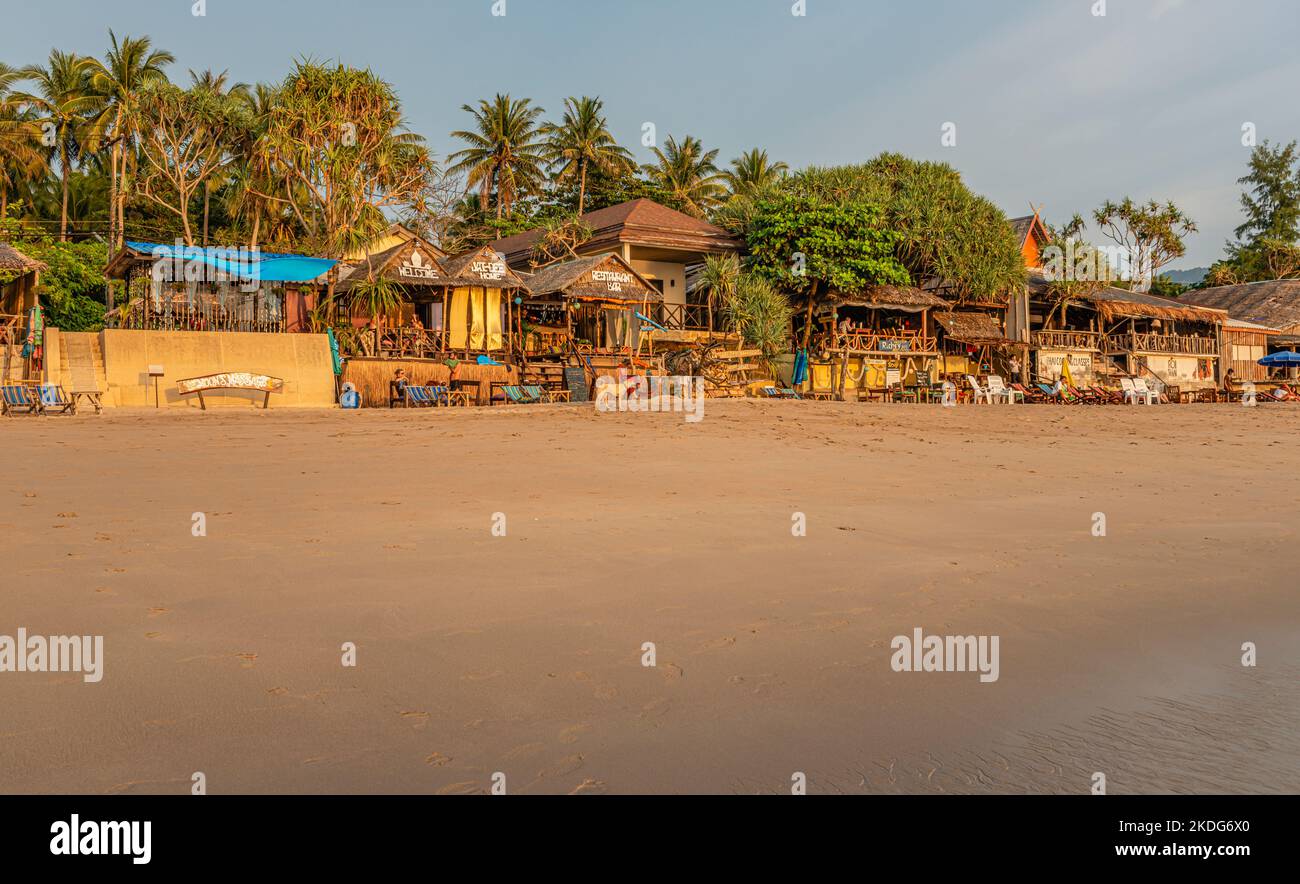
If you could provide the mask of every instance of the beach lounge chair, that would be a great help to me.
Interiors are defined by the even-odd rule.
[[[28,386],[18,384],[0,386],[0,414],[7,415],[13,415],[22,413],[37,415],[42,413],[41,397],[32,391]]]
[[[1046,397],[1044,393],[1036,387],[1032,388],[1021,384],[1014,383],[1009,385],[1010,389],[1014,390],[1020,393],[1026,402],[1039,403],[1046,401]]]
[[[1117,392],[1098,385],[1093,385],[1087,388],[1096,398],[1098,402],[1102,404],[1122,404],[1124,400]]]
[[[541,400],[527,392],[527,388],[517,385],[503,385],[501,388],[505,396],[507,404],[534,404]]]
[[[986,404],[993,404],[993,395],[988,389],[982,388],[975,377],[971,375],[965,375],[973,394],[973,401],[978,405],[982,398]]]
[[[762,387],[760,391],[765,398],[774,399],[779,399],[784,398],[780,390],[773,386]]]
[[[539,385],[526,385],[522,387],[524,392],[534,403],[541,403],[551,401],[545,389]]]
[[[61,385],[53,384],[42,384],[39,389],[39,395],[41,406],[41,413],[46,414],[76,414],[76,400],[67,394]]]
[[[1099,404],[1103,401],[1097,394],[1087,388],[1081,388],[1071,385],[1065,385],[1064,389],[1068,392],[1070,398],[1084,404]]]
[[[429,388],[411,384],[405,385],[404,407],[432,407],[436,404],[431,395]]]
[[[988,390],[991,397],[1002,398],[1009,404],[1014,404],[1018,401],[1023,404],[1025,400],[1024,393],[1007,386],[1001,376],[995,375],[989,375],[987,380]]]
[[[784,399],[802,400],[803,396],[798,391],[793,388],[780,388],[780,393]]]
[[[449,388],[445,386],[426,386],[425,389],[429,396],[433,406],[445,406],[450,405],[449,394]]]

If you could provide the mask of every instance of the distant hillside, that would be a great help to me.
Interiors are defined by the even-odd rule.
[[[1184,285],[1195,285],[1200,283],[1208,273],[1209,267],[1198,267],[1185,270],[1169,271],[1165,271],[1162,275],[1168,276],[1171,281]]]

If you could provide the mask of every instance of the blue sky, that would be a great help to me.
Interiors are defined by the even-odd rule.
[[[1094,0],[806,0],[806,17],[791,15],[794,0],[506,0],[506,16],[492,16],[493,0],[206,0],[206,17],[192,16],[193,0],[1,0],[0,59],[14,65],[41,61],[52,47],[102,54],[110,26],[120,35],[147,33],[179,58],[172,74],[212,68],[245,82],[280,80],[298,55],[370,66],[398,87],[411,128],[427,137],[440,156],[454,148],[446,133],[467,123],[460,106],[502,90],[556,110],[568,94],[603,96],[616,134],[639,152],[641,125],[654,121],[660,136],[693,134],[725,160],[758,145],[794,167],[862,161],[885,149],[947,162],[1012,216],[1027,214],[1033,201],[1053,223],[1121,196],[1175,200],[1201,225],[1179,267],[1209,264],[1239,221],[1238,184],[1250,151],[1242,145],[1242,124],[1254,123],[1260,140],[1299,139],[1300,13],[1293,0],[1106,0],[1106,16],[1093,16]],[[956,146],[941,146],[941,126],[956,123]]]

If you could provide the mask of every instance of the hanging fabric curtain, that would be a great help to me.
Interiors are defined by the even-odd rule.
[[[469,341],[469,349],[484,350],[486,325],[486,307],[485,303],[486,295],[486,289],[475,287],[470,290],[469,300],[470,304]]]
[[[447,319],[449,335],[449,346],[454,350],[460,350],[467,349],[469,345],[469,330],[468,321],[470,306],[470,290],[465,287],[458,287],[453,290]]]
[[[503,349],[504,345],[503,337],[502,304],[502,291],[498,288],[488,288],[486,292],[486,306],[485,315],[487,323],[487,350],[494,351]]]

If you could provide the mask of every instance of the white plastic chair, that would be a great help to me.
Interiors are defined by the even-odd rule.
[[[1144,399],[1144,404],[1151,405],[1155,405],[1159,404],[1159,393],[1149,388],[1146,379],[1138,377],[1133,379],[1133,387],[1138,396]]]
[[[1009,404],[1013,404],[1017,402],[1024,403],[1024,395],[1022,392],[1006,387],[1003,377],[991,374],[988,378],[988,390],[991,397],[997,397],[1003,399]]]
[[[966,378],[973,391],[973,400],[977,405],[982,398],[988,404],[992,404],[993,401],[991,392],[981,387],[975,377],[967,374]]]

